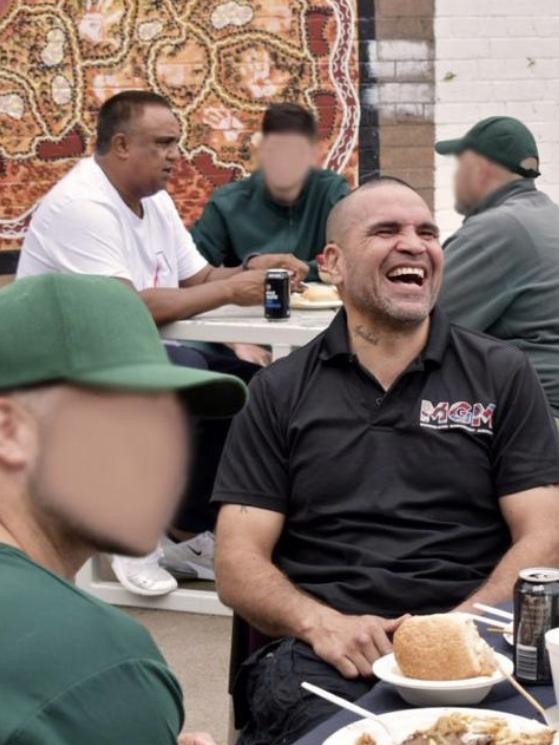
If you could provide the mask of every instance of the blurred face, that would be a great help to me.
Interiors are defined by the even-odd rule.
[[[317,163],[318,153],[316,143],[308,137],[298,133],[274,133],[263,136],[258,155],[259,166],[263,173],[268,188],[272,191],[287,191],[302,187],[308,176],[310,171]]]
[[[142,114],[131,123],[126,133],[117,134],[113,140],[113,147],[126,166],[126,174],[131,188],[140,198],[152,195],[165,188],[170,178],[179,155],[178,144],[181,132],[179,124],[173,113],[164,106],[151,105],[144,107]]]
[[[435,303],[442,282],[443,255],[438,236],[438,231],[427,205],[415,192],[402,186],[388,184],[355,193],[347,204],[347,219],[336,244],[329,244],[325,251],[325,261],[339,287],[346,307],[357,311],[391,327],[419,324],[427,318]]]
[[[185,412],[174,394],[168,393],[146,395],[105,392],[61,385],[45,414],[39,420],[37,459],[33,465],[30,482],[31,499],[42,515],[66,533],[99,550],[140,556],[151,552],[171,520],[184,487],[187,465],[188,438]]]
[[[484,197],[487,178],[487,160],[471,150],[467,150],[457,156],[456,168],[454,178],[455,202],[455,208],[458,213],[465,214],[475,207]]]

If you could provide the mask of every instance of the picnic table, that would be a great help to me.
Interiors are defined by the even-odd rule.
[[[175,322],[162,327],[161,332],[162,338],[171,340],[228,343],[238,342],[271,346],[274,360],[287,355],[296,347],[303,346],[326,328],[334,317],[336,310],[292,310],[290,319],[282,321],[269,321],[265,318],[262,307],[244,307],[233,305],[228,305],[186,320]]]
[[[490,709],[539,720],[539,716],[526,700],[515,691],[509,683],[505,681],[494,687],[487,698],[481,703],[469,708]],[[356,703],[372,713],[379,714],[414,708],[402,700],[391,685],[380,681],[373,686],[369,692],[359,699]],[[339,729],[359,719],[359,717],[347,711],[339,710],[335,714],[292,745],[320,745],[331,735]],[[526,687],[546,708],[556,704],[552,685]],[[512,649],[500,635],[488,633],[485,628],[478,626],[481,634],[496,650],[508,656],[512,656]],[[507,610],[511,610],[511,604],[501,606]],[[332,711],[337,711],[334,705]]]

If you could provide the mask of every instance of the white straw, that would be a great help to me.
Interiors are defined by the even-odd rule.
[[[302,682],[301,687],[318,696],[338,706],[365,718],[376,718],[374,714],[342,698],[308,682]]]
[[[470,613],[465,614],[477,622],[494,627],[505,629],[509,629],[509,624],[490,618],[485,617]]]
[[[477,609],[494,615],[511,621],[513,620],[513,614],[509,612],[481,603],[475,603],[474,606]]]
[[[367,710],[319,687],[307,682],[302,682],[301,687],[318,696],[338,706],[369,720],[376,722],[385,732],[392,744],[396,742],[395,738],[386,724],[378,716]]]

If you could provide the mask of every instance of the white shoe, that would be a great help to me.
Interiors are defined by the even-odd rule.
[[[163,556],[160,561],[161,565],[179,579],[190,579],[215,580],[214,564],[215,550],[215,537],[212,532],[206,531],[189,540],[178,543],[173,543],[168,540],[163,541]]]
[[[177,589],[178,583],[171,574],[158,564],[164,552],[159,547],[156,551],[144,557],[136,558],[114,555],[111,563],[113,571],[121,584],[128,590],[133,593],[145,596],[155,596],[167,594]]]

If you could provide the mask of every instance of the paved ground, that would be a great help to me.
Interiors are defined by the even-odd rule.
[[[154,610],[124,609],[149,629],[183,687],[186,704],[187,727],[192,730],[211,731],[219,745],[226,745],[229,708],[227,685],[231,622],[230,618]]]

